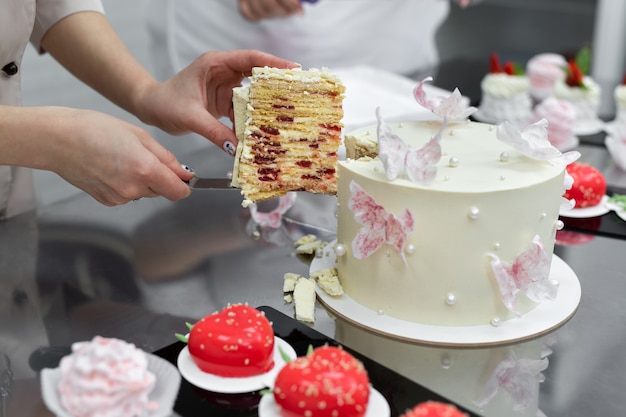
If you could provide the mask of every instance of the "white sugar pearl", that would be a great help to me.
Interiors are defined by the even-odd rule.
[[[478,218],[480,214],[480,210],[476,207],[474,206],[472,207],[471,207],[468,214],[469,218],[474,220]]]
[[[456,157],[451,157],[449,160],[449,166],[452,167],[458,167],[459,163],[459,159]]]
[[[415,247],[413,244],[408,244],[406,248],[406,253],[410,255],[415,253],[416,248]]]
[[[342,244],[337,244],[335,247],[335,254],[339,257],[344,256],[346,252],[346,249],[344,245]]]
[[[456,297],[454,293],[447,293],[445,297],[445,301],[447,305],[452,305],[456,304]]]
[[[499,157],[500,161],[505,162],[507,162],[509,160],[509,156],[508,152],[504,151],[506,152],[502,152]]]

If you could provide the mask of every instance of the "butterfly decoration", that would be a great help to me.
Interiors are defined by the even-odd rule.
[[[467,107],[460,92],[457,87],[448,97],[437,97],[433,99],[428,99],[423,87],[425,82],[434,80],[432,77],[427,77],[417,84],[413,92],[416,100],[421,106],[432,111],[432,112],[443,120],[443,124],[446,125],[448,121],[457,120],[465,120],[478,109],[474,107]]]
[[[553,165],[565,166],[577,160],[582,155],[577,151],[570,151],[563,154],[549,142],[547,129],[548,121],[544,118],[536,122],[527,126],[520,130],[507,121],[506,121],[496,127],[496,137],[501,141],[511,146],[526,156],[533,159],[547,161]]]
[[[414,227],[414,221],[411,212],[407,209],[399,216],[389,213],[381,206],[359,185],[355,181],[351,181],[350,189],[349,209],[353,212],[355,220],[362,225],[352,242],[352,252],[356,259],[363,259],[371,255],[385,243],[391,245],[404,260],[404,247],[407,239]]]
[[[551,260],[546,252],[540,237],[536,235],[527,249],[517,256],[515,260],[510,263],[500,260],[495,254],[490,254],[491,260],[490,264],[500,290],[503,303],[508,310],[520,316],[516,309],[516,302],[519,294],[523,293],[534,302],[539,302],[556,299],[557,287],[550,282],[549,275]]]
[[[386,176],[390,181],[395,179],[403,171],[409,179],[414,182],[426,185],[432,182],[436,176],[437,170],[436,165],[439,161],[442,154],[440,142],[443,126],[436,135],[432,138],[421,148],[417,148],[409,146],[398,136],[394,134],[382,118],[380,108],[376,108],[376,114],[378,122],[377,132],[379,144],[379,157],[385,169]]]
[[[296,192],[290,192],[283,196],[279,197],[278,207],[269,212],[259,212],[256,204],[251,204],[249,208],[252,219],[260,226],[265,227],[269,227],[277,230],[281,225],[282,217],[296,202]]]
[[[539,359],[518,358],[514,351],[510,350],[506,358],[499,363],[493,371],[483,389],[480,398],[474,401],[477,406],[483,408],[494,398],[500,389],[506,390],[514,401],[513,410],[519,412],[524,411],[537,402],[538,394],[537,385],[544,380],[543,371],[547,369],[549,362],[548,357],[543,357]]]

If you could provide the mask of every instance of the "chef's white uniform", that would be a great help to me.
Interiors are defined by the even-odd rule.
[[[33,376],[28,364],[28,358],[32,351],[46,342],[46,333],[41,320],[41,310],[36,283],[34,278],[37,255],[37,229],[36,225],[34,187],[30,168],[0,166],[0,376],[6,371],[6,358],[10,359],[11,369],[15,379]],[[21,105],[21,64],[24,51],[29,41],[39,50],[41,40],[46,31],[62,18],[79,11],[104,11],[100,0],[0,0],[0,105]]]
[[[371,66],[406,75],[421,73],[430,75],[438,60],[434,34],[449,12],[449,0],[320,0],[315,4],[303,3],[305,14],[250,23],[240,15],[237,0],[148,0],[147,7],[148,22],[154,45],[155,70],[164,80],[179,71],[207,50],[258,49],[299,63],[304,67],[333,67]]]

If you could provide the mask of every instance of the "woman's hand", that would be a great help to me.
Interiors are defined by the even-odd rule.
[[[296,14],[302,14],[303,11],[300,0],[239,0],[239,7],[241,15],[246,19],[250,21],[258,21],[263,19],[272,18],[285,17]]]
[[[154,125],[171,134],[177,135],[194,132],[207,138],[227,152],[233,154],[237,144],[237,140],[233,131],[218,120],[221,117],[226,116],[233,120],[232,96],[233,87],[239,86],[243,78],[250,75],[252,67],[268,66],[284,68],[297,67],[295,63],[262,52],[250,50],[239,50],[223,52],[208,52],[202,55],[194,62],[166,82],[153,84],[140,94],[137,114],[144,122]]]
[[[143,129],[109,115],[89,110],[79,110],[62,107],[28,107],[0,106],[0,147],[3,151],[0,155],[0,165],[13,165],[53,171],[69,182],[92,196],[101,203],[111,207],[144,197],[162,196],[171,200],[179,200],[192,193],[186,182],[194,176],[182,167],[173,154],[162,146]]]
[[[77,110],[75,124],[69,137],[59,142],[70,142],[63,147],[56,147],[55,157],[50,163],[50,168],[66,180],[89,194],[102,204],[109,206],[119,205],[144,197],[162,196],[170,200],[178,200],[189,196],[191,190],[185,182],[194,176],[184,169],[172,153],[162,146],[143,129],[113,117],[98,112]]]

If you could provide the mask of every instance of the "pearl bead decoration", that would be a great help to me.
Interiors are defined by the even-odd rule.
[[[493,246],[493,249],[497,251],[498,250],[501,248],[501,244],[499,242],[495,242]]]
[[[378,309],[377,312],[377,314],[382,316],[383,314],[384,316],[384,311],[382,309]]]
[[[448,354],[444,354],[441,358],[441,365],[443,369],[450,369],[452,364],[452,361],[449,355]]]
[[[491,325],[495,327],[499,327],[502,323],[500,318],[498,317],[494,317],[491,321]]]
[[[564,222],[560,220],[557,220],[556,223],[556,229],[558,230],[562,230],[564,227]]]
[[[509,160],[509,156],[508,152],[505,151],[500,154],[499,158],[501,162],[507,162]]]
[[[454,293],[447,293],[445,297],[445,300],[446,304],[451,306],[455,304],[456,304],[456,297]]]
[[[449,160],[449,166],[455,168],[453,167],[458,167],[459,163],[459,159],[456,157],[451,157]]]
[[[406,253],[410,255],[414,254],[416,250],[415,246],[412,244],[408,244],[406,248]]]
[[[342,244],[336,244],[335,249],[335,254],[339,257],[344,256],[346,253],[346,249],[344,245]]]
[[[480,214],[480,210],[476,207],[474,206],[470,208],[468,215],[470,219],[474,220],[478,218]]]
[[[261,235],[259,231],[257,230],[255,230],[252,234],[252,238],[256,240],[260,239]]]

